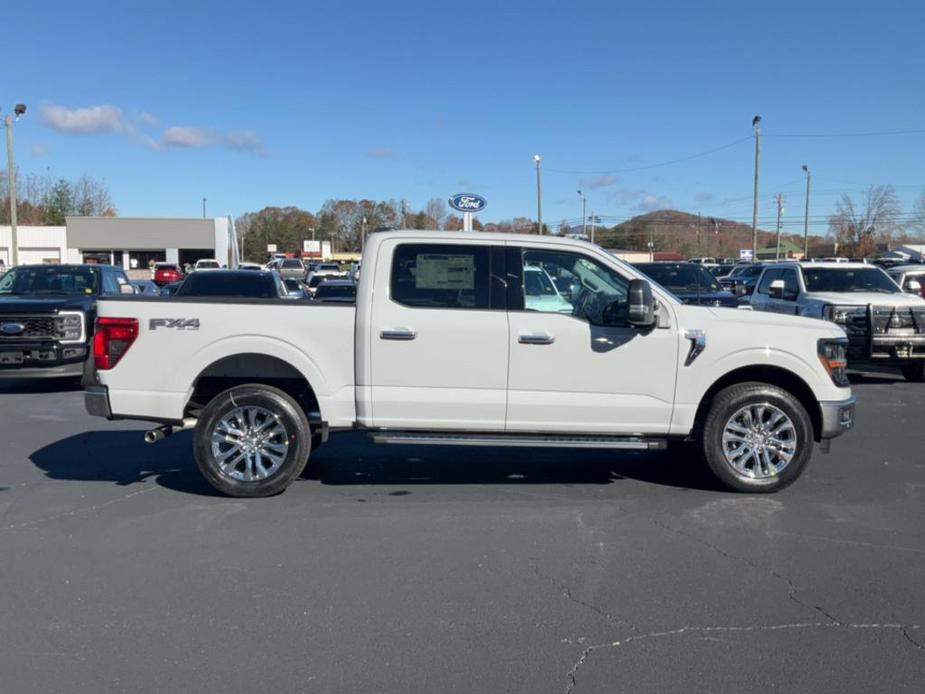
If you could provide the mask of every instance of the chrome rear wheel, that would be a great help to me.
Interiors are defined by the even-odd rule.
[[[212,444],[212,454],[222,473],[237,481],[252,482],[266,479],[274,474],[285,461],[289,446],[288,433],[279,416],[262,407],[257,406],[237,407],[220,419],[213,428],[211,440]]]

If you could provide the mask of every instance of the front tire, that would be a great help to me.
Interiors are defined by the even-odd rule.
[[[906,380],[910,382],[920,383],[925,381],[925,362],[920,361],[903,364],[900,367],[901,372]]]
[[[199,418],[194,435],[194,455],[200,471],[209,484],[222,493],[234,497],[265,497],[280,493],[299,476],[307,463],[311,448],[311,433],[308,420],[302,408],[285,392],[267,385],[255,384],[234,387],[219,394],[206,405]]]
[[[755,493],[769,493],[779,491],[794,482],[802,473],[811,457],[813,442],[813,428],[809,415],[799,400],[786,390],[766,383],[748,382],[728,387],[717,394],[711,404],[704,423],[701,442],[705,459],[713,474],[727,487],[736,491]]]

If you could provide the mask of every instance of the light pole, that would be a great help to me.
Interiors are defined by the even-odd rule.
[[[367,222],[367,218],[364,214],[361,221],[361,258],[365,250],[366,230]]]
[[[808,257],[808,224],[810,201],[811,177],[811,173],[807,165],[803,164],[802,169],[806,174],[806,188],[805,203],[804,226],[804,259]]]
[[[26,111],[26,105],[16,103],[13,115],[7,115],[4,119],[6,133],[8,160],[8,172],[10,207],[11,233],[10,264],[14,268],[18,263],[17,207],[16,180],[13,135],[13,125]]]
[[[207,198],[203,196],[202,201],[202,216],[204,220],[206,217],[206,208]]]
[[[587,237],[586,228],[586,198],[582,191],[578,190],[577,192],[582,201],[582,235]]]
[[[783,195],[779,192],[776,196],[777,210],[776,235],[776,247],[775,260],[780,260],[781,240],[781,217],[783,210]]]
[[[757,231],[759,200],[760,153],[760,129],[761,115],[756,115],[753,119],[752,124],[755,135],[755,162],[754,185],[753,212],[753,218],[752,229],[753,233],[752,254],[752,262],[757,261]]]
[[[538,231],[539,236],[543,234],[542,209],[542,195],[541,172],[541,156],[535,153],[533,156],[536,166],[537,207]]]

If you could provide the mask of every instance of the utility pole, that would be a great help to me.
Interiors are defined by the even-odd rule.
[[[315,238],[315,229],[314,227],[310,227],[309,230],[311,234],[311,240],[313,241],[317,240]]]
[[[541,156],[535,153],[534,158],[536,166],[536,177],[537,199],[537,209],[538,231],[539,236],[543,234],[542,207],[542,195],[541,172]]]
[[[590,238],[590,242],[593,244],[595,241],[595,222],[596,222],[594,210],[592,208],[590,221],[591,223]]]
[[[702,240],[702,220],[701,213],[698,211],[697,237],[698,253],[702,256],[704,256],[704,250]]]
[[[367,218],[364,214],[361,221],[361,257],[365,250]]]
[[[576,191],[580,197],[582,201],[582,235],[587,237],[587,233],[586,224],[587,220],[586,213],[586,197],[581,190]]]
[[[207,198],[203,196],[202,201],[202,216],[204,220],[206,217],[206,206]]]
[[[11,233],[10,266],[15,267],[18,263],[17,205],[16,175],[14,154],[13,125],[26,111],[26,106],[22,104],[16,104],[13,115],[8,115],[3,119],[6,131],[8,162],[8,174],[10,205]]]
[[[775,257],[775,260],[780,260],[781,234],[781,216],[783,209],[783,195],[779,192],[776,196],[777,210],[777,220],[776,225],[777,241]]]
[[[804,224],[804,259],[808,258],[808,223],[810,203],[811,173],[806,164],[801,167],[807,176],[806,185],[805,205]]]
[[[752,230],[753,234],[752,251],[752,260],[757,262],[757,251],[758,237],[757,232],[759,201],[760,154],[760,129],[761,115],[756,115],[753,119],[752,124],[755,135],[755,161],[754,184],[753,213],[753,217]]]
[[[649,228],[649,239],[648,244],[650,257],[648,262],[654,262],[654,232],[653,227],[650,223]]]

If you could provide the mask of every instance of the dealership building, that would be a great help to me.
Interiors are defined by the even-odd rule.
[[[215,258],[225,266],[236,265],[237,249],[232,224],[229,218],[172,218],[66,217],[66,226],[16,226],[19,264],[102,263],[118,265],[128,270],[146,268],[150,262],[194,263],[201,258]],[[8,267],[11,257],[11,227],[0,225],[0,258]]]

